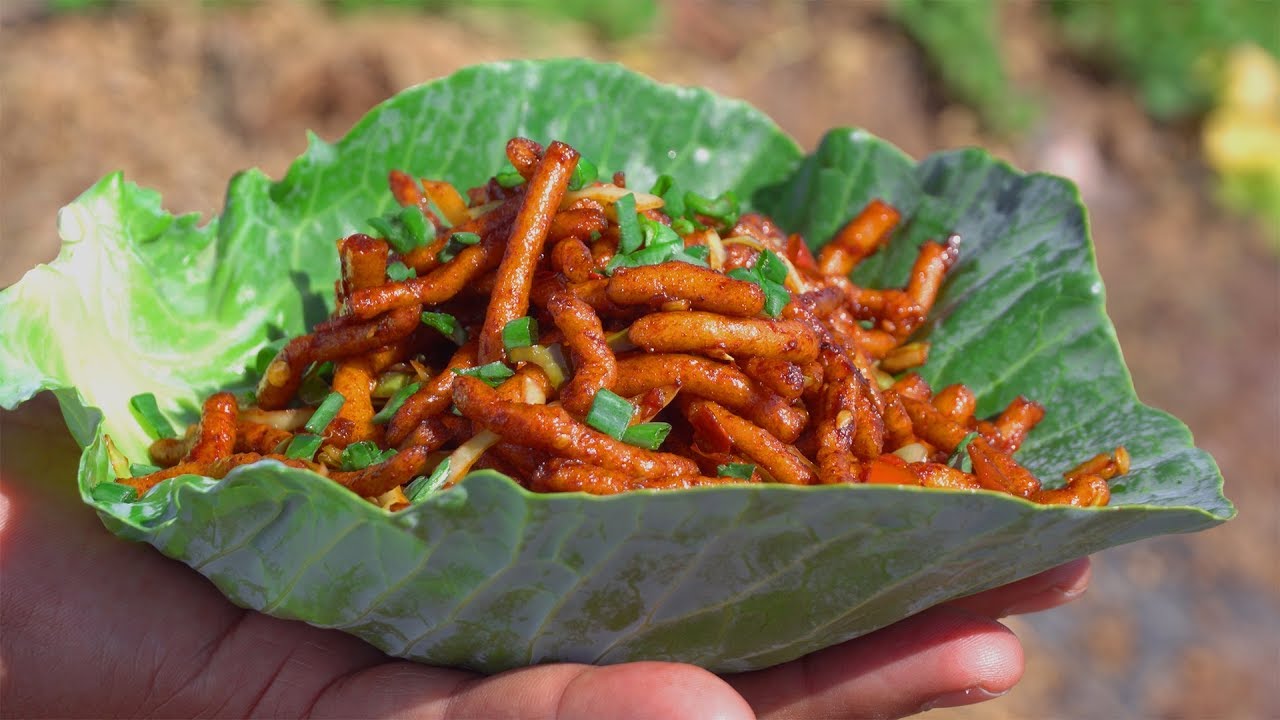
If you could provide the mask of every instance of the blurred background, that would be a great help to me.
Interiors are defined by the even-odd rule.
[[[1280,246],[1280,4],[1278,0],[1129,0],[1086,2],[876,0],[811,2],[703,0],[347,0],[334,2],[0,0],[0,288],[56,254],[55,211],[111,169],[161,192],[170,211],[217,213],[228,177],[253,165],[278,178],[304,147],[307,128],[335,141],[370,107],[403,88],[478,62],[505,58],[578,55],[619,61],[666,82],[699,85],[755,103],[809,149],[833,125],[861,126],[919,157],[939,149],[979,144],[1024,169],[1063,174],[1078,183],[1088,206],[1111,315],[1142,400],[1180,416],[1218,461],[1241,516],[1229,524],[1198,535],[1145,541],[1099,555],[1091,592],[1069,608],[1009,621],[1027,646],[1027,675],[1011,694],[981,707],[932,712],[943,718],[1280,718]]]

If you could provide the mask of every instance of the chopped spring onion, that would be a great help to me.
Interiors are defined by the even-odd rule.
[[[315,454],[322,444],[324,439],[318,435],[310,434],[298,434],[289,443],[284,453],[288,458],[306,460],[312,460]]]
[[[670,424],[665,422],[647,422],[628,427],[621,436],[622,442],[652,450],[658,449],[669,434],[672,428]]]
[[[426,311],[421,314],[421,322],[437,330],[457,344],[462,345],[467,341],[468,336],[466,331],[454,316],[447,313]]]
[[[176,432],[170,423],[160,412],[155,395],[151,393],[142,393],[131,398],[129,404],[132,413],[142,427],[144,431],[154,438],[171,438],[176,437]]]
[[[404,254],[433,240],[435,236],[435,225],[427,222],[418,206],[407,206],[383,216],[370,218],[365,222],[373,228],[376,234],[384,239],[398,252]]]
[[[707,245],[693,245],[679,249],[672,255],[671,260],[683,262],[704,267],[709,267],[708,260],[710,249]]]
[[[729,277],[757,284],[764,292],[765,296],[764,312],[771,317],[777,317],[790,301],[791,296],[783,284],[787,276],[787,264],[774,253],[766,249],[761,251],[756,263],[752,268],[736,268],[728,273]]]
[[[745,463],[728,463],[717,466],[717,476],[734,478],[748,480],[752,478],[756,468],[755,464]]]
[[[313,365],[304,376],[298,392],[299,399],[308,404],[320,404],[328,395],[331,391],[330,384],[332,380],[334,365],[332,361],[325,362]]]
[[[683,236],[691,233],[697,231],[697,226],[691,221],[683,217],[678,217],[672,220],[671,226],[674,231]]]
[[[380,411],[373,416],[372,421],[376,424],[384,424],[390,421],[395,414],[410,396],[414,394],[420,387],[420,383],[414,383],[398,389]]]
[[[970,432],[960,441],[955,450],[948,459],[947,464],[949,466],[969,473],[973,472],[972,467],[972,461],[967,452],[968,447],[973,440],[981,435],[977,432]]]
[[[446,457],[435,467],[429,475],[417,477],[405,487],[405,493],[411,503],[417,503],[440,490],[449,474],[450,464],[450,458]]]
[[[598,177],[598,167],[585,158],[580,157],[568,185],[568,189],[572,191],[579,190],[595,182]]]
[[[639,347],[630,340],[629,333],[629,328],[626,328],[606,336],[606,342],[610,349],[616,353],[637,349]]]
[[[391,397],[399,390],[408,384],[414,375],[402,372],[389,372],[381,375],[376,381],[373,389],[371,392],[371,397],[383,399]]]
[[[600,389],[596,394],[586,418],[587,424],[596,429],[617,439],[622,439],[628,429],[634,410],[630,402],[624,398],[606,389]]]
[[[509,359],[513,362],[527,362],[536,365],[542,369],[548,380],[554,388],[559,388],[565,381],[568,375],[568,368],[559,344],[554,344],[549,346],[535,345],[511,349],[508,353]]]
[[[341,451],[340,466],[342,470],[347,471],[359,470],[381,462],[382,452],[375,442],[369,441],[360,441],[349,445]]]
[[[633,252],[640,248],[643,241],[643,237],[639,226],[634,195],[630,193],[619,198],[614,205],[618,217],[619,239],[617,255],[625,255]]]
[[[514,375],[514,371],[500,361],[495,361],[487,364],[465,369],[454,368],[453,372],[459,375],[465,375],[478,378],[492,387],[496,387],[506,380]]]
[[[416,277],[416,270],[407,266],[403,262],[397,261],[388,265],[387,270],[387,275],[390,280],[397,282],[401,282]]]
[[[304,426],[304,429],[311,433],[321,434],[345,404],[345,398],[342,394],[335,391],[328,394],[317,408],[315,412]]]
[[[498,172],[494,178],[501,187],[509,189],[520,186],[526,182],[524,177],[514,170]]]
[[[692,232],[693,226],[689,220],[683,218],[686,212],[683,193],[677,182],[672,176],[664,174],[659,176],[649,192],[663,199],[665,212],[670,218],[684,220]]]
[[[533,317],[525,316],[514,320],[506,324],[502,331],[502,339],[504,346],[508,351],[518,348],[531,346],[536,343],[539,333],[537,321]]]
[[[446,263],[450,261],[466,247],[478,244],[482,240],[478,234],[471,232],[455,232],[450,237],[448,241],[438,254],[438,260],[442,263]]]
[[[119,450],[111,439],[110,435],[103,434],[105,448],[113,473],[116,478],[122,478],[131,476],[129,460]]]
[[[156,465],[147,464],[131,463],[129,467],[129,472],[132,477],[139,477],[153,473],[162,469]]]
[[[262,375],[266,373],[268,367],[288,341],[288,338],[280,338],[269,343],[261,348],[258,353],[255,360],[254,367],[257,375]]]
[[[91,488],[90,494],[95,501],[107,503],[120,502],[128,503],[136,501],[139,497],[135,487],[113,482],[100,482]]]
[[[731,190],[712,200],[692,191],[685,193],[684,200],[686,208],[685,216],[698,215],[714,219],[727,227],[733,226],[738,220],[740,213],[740,205],[736,196]]]

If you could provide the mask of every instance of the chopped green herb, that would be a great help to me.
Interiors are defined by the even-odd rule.
[[[421,314],[421,322],[437,330],[457,344],[461,345],[466,343],[468,336],[466,331],[453,315],[446,313],[426,311]]]
[[[155,395],[151,393],[143,393],[132,397],[129,402],[131,412],[142,427],[151,437],[159,439],[176,437],[176,433],[171,424],[160,412]]]
[[[406,206],[380,217],[369,218],[366,223],[374,229],[376,235],[386,240],[397,252],[404,254],[433,240],[435,236],[435,226],[427,221],[418,206]]]
[[[757,284],[764,291],[765,297],[764,312],[771,317],[777,317],[790,301],[791,296],[782,283],[785,279],[787,272],[786,265],[771,251],[763,250],[752,268],[736,268],[727,273],[729,277]]]
[[[323,443],[324,438],[317,435],[309,434],[299,434],[292,439],[286,449],[285,454],[288,458],[306,460],[312,460],[315,454]]]
[[[580,157],[568,185],[568,190],[579,190],[595,182],[598,177],[598,167],[585,158]]]
[[[500,361],[495,361],[484,365],[463,369],[454,368],[453,373],[460,375],[464,375],[478,378],[492,387],[496,387],[506,380],[514,375],[514,371]]]
[[[600,389],[596,394],[586,419],[587,424],[596,429],[617,439],[622,439],[629,426],[634,409],[630,402],[624,398],[606,389]]]
[[[649,422],[627,427],[621,438],[625,443],[653,450],[658,449],[669,434],[672,429],[670,423],[660,422]]]
[[[131,477],[139,477],[157,472],[162,469],[160,467],[149,464],[132,463],[129,467]]]
[[[448,476],[450,468],[450,458],[446,458],[436,466],[429,475],[416,478],[405,487],[405,495],[411,503],[416,503],[437,492],[441,489],[445,480]]]
[[[643,240],[638,221],[634,194],[629,193],[616,200],[614,205],[618,220],[619,234],[619,240],[617,254],[624,255],[632,252],[640,248]]]
[[[685,193],[684,200],[686,208],[685,217],[697,215],[717,220],[724,226],[729,227],[736,223],[740,214],[740,205],[736,196],[731,190],[712,200],[692,191]]]
[[[684,200],[684,194],[677,182],[672,176],[664,174],[659,176],[650,190],[651,194],[661,197],[664,201],[664,212],[673,219],[682,218],[686,212]]]
[[[752,478],[756,467],[754,464],[746,463],[728,463],[717,466],[717,475],[720,477],[728,477],[747,480]]]
[[[698,229],[693,222],[683,217],[678,217],[672,220],[671,226],[673,230],[682,236],[684,236],[696,231]]]
[[[414,376],[412,374],[400,372],[385,373],[378,378],[370,395],[375,398],[389,398],[397,391],[407,385]]]
[[[101,482],[92,487],[90,493],[95,501],[107,503],[116,502],[135,502],[138,498],[138,493],[135,487],[113,482]]]
[[[332,361],[325,362],[313,365],[305,374],[298,392],[299,399],[308,404],[320,404],[331,392],[331,384],[334,366]]]
[[[709,266],[707,260],[710,248],[704,245],[694,245],[679,249],[669,258],[672,260],[705,267]]]
[[[260,349],[256,357],[254,367],[257,375],[264,375],[270,364],[275,358],[283,347],[287,344],[289,338],[280,338],[269,343]]]
[[[504,346],[507,350],[523,347],[527,347],[536,344],[539,333],[537,321],[533,317],[525,316],[509,322],[502,330],[502,338]]]
[[[400,282],[416,277],[416,270],[407,266],[403,262],[397,261],[388,265],[387,270],[387,275],[390,280]]]
[[[377,464],[383,463],[389,460],[399,452],[394,448],[389,448],[381,452],[381,453],[377,460]]]
[[[375,424],[384,424],[390,421],[395,414],[410,396],[414,394],[420,387],[420,383],[413,383],[399,389],[388,401],[379,412],[375,414],[372,420]]]
[[[382,452],[375,442],[369,441],[360,441],[347,446],[341,453],[341,469],[345,471],[359,470],[381,462]]]
[[[971,432],[964,436],[952,454],[948,458],[947,465],[956,469],[969,473],[973,472],[972,467],[972,461],[967,452],[968,447],[973,440],[981,435],[977,432]]]
[[[524,184],[527,180],[516,171],[512,170],[498,173],[494,177],[496,181],[501,187],[509,189]]]
[[[328,394],[317,408],[303,428],[311,433],[321,434],[345,404],[345,398],[342,394],[335,391]]]
[[[450,261],[466,247],[478,244],[482,240],[478,234],[471,232],[457,232],[452,234],[444,247],[440,251],[438,255],[438,260],[442,263],[446,263]]]

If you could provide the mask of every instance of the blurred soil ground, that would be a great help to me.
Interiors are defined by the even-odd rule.
[[[1221,465],[1241,516],[1225,526],[1198,535],[1150,540],[1100,554],[1090,594],[1067,609],[1010,621],[1027,646],[1028,674],[1012,694],[981,707],[934,712],[951,718],[1279,718],[1280,597],[1280,267],[1256,225],[1215,208],[1209,199],[1210,176],[1197,152],[1197,127],[1157,125],[1143,113],[1130,88],[1072,64],[1047,34],[1039,6],[1025,0],[1007,4],[1005,48],[1015,81],[1045,103],[1039,126],[1017,143],[986,136],[972,111],[949,102],[915,46],[890,22],[881,3],[669,1],[656,33],[606,46],[578,26],[529,23],[510,16],[369,12],[344,16],[310,4],[284,2],[208,9],[177,2],[142,3],[125,12],[49,16],[36,3],[8,0],[0,6],[0,288],[56,254],[55,211],[111,169],[162,193],[169,210],[215,213],[232,173],[256,165],[277,178],[304,148],[306,128],[335,141],[372,105],[401,89],[476,62],[513,57],[581,55],[622,61],[663,81],[699,85],[755,103],[809,148],[829,126],[857,125],[888,139],[915,156],[963,145],[980,144],[1025,169],[1060,173],[1077,181],[1088,205],[1109,307],[1141,398],[1182,418]]]

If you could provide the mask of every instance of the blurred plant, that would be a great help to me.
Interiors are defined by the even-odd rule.
[[[893,17],[921,47],[944,84],[958,99],[974,108],[989,127],[997,133],[1006,135],[1025,130],[1034,118],[1036,106],[1009,83],[999,48],[997,7],[993,0],[897,0],[892,7]]]
[[[1082,2],[1071,0],[1054,0],[1053,13],[1068,45],[1082,56],[1114,68],[1137,85],[1146,109],[1161,120],[1204,112],[1213,101],[1217,67],[1230,49],[1244,43],[1254,44],[1280,57],[1280,3],[1271,0],[1113,0],[1105,2]]]
[[[652,28],[658,12],[658,0],[336,0],[335,6],[347,10],[359,10],[381,7],[415,8],[435,12],[444,12],[463,9],[515,10],[552,20],[565,20],[579,22],[597,30],[605,39],[618,40],[644,33]]]
[[[496,10],[513,10],[545,19],[579,22],[595,30],[606,40],[620,40],[647,32],[653,28],[658,12],[658,0],[313,0],[318,3],[341,10],[354,11],[382,8],[397,8],[436,12],[445,12],[469,9]],[[76,12],[115,7],[142,0],[46,0],[48,7],[55,12]],[[252,4],[255,0],[200,0],[206,5]]]
[[[1219,175],[1221,196],[1226,204],[1241,210],[1258,214],[1268,224],[1274,248],[1280,251],[1280,65],[1274,57],[1256,46],[1246,45],[1233,49],[1225,62],[1215,108],[1206,119],[1203,130],[1203,146],[1206,159]]]

